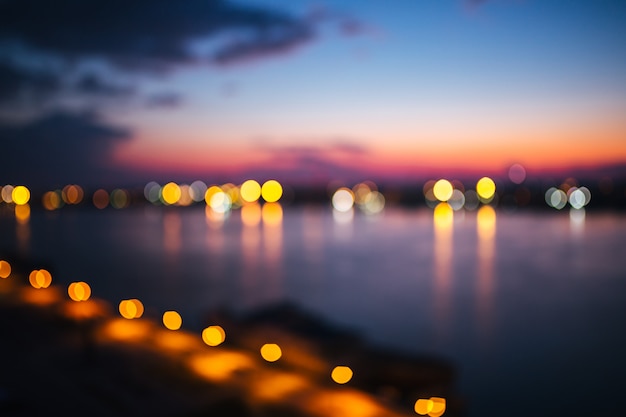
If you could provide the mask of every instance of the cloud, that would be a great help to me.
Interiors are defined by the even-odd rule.
[[[44,99],[54,94],[60,89],[61,85],[60,81],[56,75],[50,72],[39,70],[20,68],[5,61],[0,60],[0,102],[4,103],[11,102],[19,102],[29,100],[39,100]]]
[[[17,42],[33,52],[53,54],[70,62],[87,58],[103,60],[115,67],[126,70],[153,71],[169,70],[178,65],[209,59],[222,64],[286,51],[311,39],[313,30],[306,18],[299,19],[281,11],[246,5],[239,5],[222,0],[190,0],[182,1],[160,0],[95,0],[91,1],[75,0],[5,0],[0,3],[0,40]],[[210,57],[198,57],[190,47],[191,42],[218,36],[225,33],[233,33],[244,39],[223,43]]]
[[[0,124],[0,178],[9,183],[20,184],[39,185],[55,183],[59,185],[70,182],[90,183],[111,173],[108,167],[113,152],[116,146],[131,135],[127,129],[107,125],[99,119],[98,115],[90,112],[72,113],[58,111],[25,123],[15,124]]]
[[[126,97],[132,95],[135,90],[133,87],[126,85],[115,84],[108,81],[93,73],[82,74],[75,86],[76,91],[80,93],[94,96],[115,97]]]
[[[168,92],[169,93],[162,93],[154,94],[148,97],[145,101],[146,107],[151,108],[177,108],[182,104],[183,100],[181,94]]]
[[[359,181],[367,176],[367,162],[371,154],[368,148],[349,140],[341,139],[333,141],[319,141],[328,145],[310,145],[306,144],[294,145],[276,145],[266,142],[259,143],[256,150],[264,154],[263,162],[247,170],[244,176],[258,178],[275,178],[293,184],[324,183],[334,179],[349,182]]]

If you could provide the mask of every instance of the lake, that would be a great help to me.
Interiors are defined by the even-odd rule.
[[[140,298],[148,311],[177,310],[182,314],[185,328],[200,329],[204,313],[219,306],[243,313],[280,301],[290,300],[336,324],[357,330],[371,343],[411,353],[438,355],[452,362],[458,371],[458,391],[467,401],[469,415],[596,415],[619,412],[626,371],[626,216],[609,212],[528,211],[504,212],[488,208],[470,212],[422,208],[389,208],[377,215],[337,212],[326,206],[268,206],[251,206],[222,217],[199,206],[180,208],[151,206],[101,210],[70,207],[51,212],[33,209],[29,220],[19,223],[6,206],[0,214],[0,250],[52,264],[55,282],[64,284],[81,279],[90,283],[94,295],[117,304],[122,298]]]

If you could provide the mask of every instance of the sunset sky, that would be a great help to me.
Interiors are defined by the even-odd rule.
[[[195,178],[238,181],[248,177],[277,178],[299,182],[366,179],[407,180],[454,172],[501,174],[513,163],[522,163],[530,172],[626,163],[626,3],[619,0],[361,0],[169,1],[165,0],[23,1],[0,1],[0,183],[141,181],[152,179],[185,180]]]

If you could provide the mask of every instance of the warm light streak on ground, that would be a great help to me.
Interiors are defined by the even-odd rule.
[[[190,352],[198,349],[203,346],[194,335],[186,333],[182,331],[173,332],[168,330],[161,330],[154,334],[156,344],[166,350],[178,352]]]
[[[55,288],[36,289],[34,288],[26,287],[22,289],[21,298],[24,301],[31,304],[42,306],[46,306],[57,303],[61,300],[61,295],[59,291]]]
[[[119,318],[120,319],[113,319],[106,323],[102,329],[103,335],[107,338],[120,341],[131,342],[137,342],[145,339],[150,335],[152,326],[148,322],[144,321],[132,320],[132,321]]]
[[[101,317],[106,317],[109,312],[108,305],[102,302],[94,300],[88,300],[81,302],[67,302],[64,306],[63,313],[68,317],[77,320],[86,320]]]
[[[327,390],[312,396],[307,404],[308,411],[317,416],[324,417],[366,417],[389,416],[394,414],[388,413],[372,398],[360,392],[352,390]]]
[[[215,352],[200,354],[193,356],[188,360],[188,364],[192,371],[200,376],[209,380],[219,382],[228,380],[236,374],[242,371],[254,368],[254,363],[250,357],[243,353],[232,351],[220,351]]]
[[[255,399],[272,402],[285,400],[291,398],[297,393],[311,388],[312,384],[304,377],[295,373],[279,372],[268,372],[259,376],[253,383],[251,387],[251,392]]]

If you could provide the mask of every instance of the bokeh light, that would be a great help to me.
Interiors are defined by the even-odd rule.
[[[268,180],[262,185],[261,192],[262,197],[265,202],[271,203],[279,201],[283,194],[283,190],[282,186],[278,181],[274,180]]]
[[[13,202],[12,197],[12,195],[14,187],[13,185],[8,184],[1,188],[0,193],[3,201],[8,204]]]
[[[89,299],[91,295],[91,287],[85,282],[72,282],[68,287],[68,294],[71,299],[75,301],[85,301]]]
[[[197,181],[192,182],[189,188],[189,193],[191,197],[194,202],[203,202],[207,188],[207,186],[204,182],[200,180],[195,180]]]
[[[8,262],[4,260],[0,260],[0,278],[7,278],[10,276],[11,272],[11,266]]]
[[[33,270],[29,275],[29,282],[33,288],[40,289],[47,288],[51,285],[52,281],[52,277],[50,272],[45,269],[38,270]]]
[[[30,199],[30,190],[26,187],[21,185],[17,185],[12,191],[12,201],[17,205],[23,205],[27,204]]]
[[[168,205],[172,205],[177,203],[181,197],[181,190],[178,184],[172,182],[168,182],[161,190],[161,198],[164,203]]]
[[[122,209],[127,207],[130,203],[130,199],[128,191],[121,189],[114,189],[110,195],[110,202],[111,206],[117,209]]]
[[[459,189],[454,189],[451,196],[448,200],[447,202],[455,212],[459,210],[462,209],[465,204],[465,196],[463,192]]]
[[[334,209],[340,212],[348,212],[353,207],[354,203],[354,195],[351,189],[344,187],[342,187],[335,191],[332,197],[332,205]]]
[[[49,191],[45,193],[42,197],[42,204],[46,210],[55,210],[61,208],[64,204],[62,199],[60,190],[56,190],[54,191]]]
[[[64,187],[62,191],[62,197],[63,201],[67,204],[79,204],[83,200],[84,194],[82,187],[74,184],[69,184]]]
[[[142,317],[144,311],[144,307],[140,300],[136,299],[129,299],[125,300],[122,300],[119,305],[119,311],[122,317],[129,319],[136,319]]]
[[[220,326],[215,325],[205,328],[202,332],[202,339],[204,343],[210,346],[217,346],[221,344],[225,341],[225,337],[226,335],[224,329]]]
[[[268,343],[270,344],[265,344],[261,347],[260,351],[261,355],[266,361],[270,362],[274,362],[280,359],[282,355],[282,351],[278,344]]]
[[[444,179],[440,179],[434,184],[433,189],[433,194],[436,199],[442,202],[449,200],[453,193],[453,186],[449,181]]]
[[[232,206],[232,200],[228,194],[220,190],[212,194],[209,203],[210,208],[215,212],[220,213],[226,213],[230,211]]]
[[[109,195],[107,191],[103,189],[99,189],[94,192],[94,193],[92,197],[92,200],[95,207],[99,209],[103,209],[107,207],[109,204]]]
[[[568,201],[566,193],[562,190],[554,187],[551,187],[546,191],[545,196],[545,200],[548,205],[559,210],[563,209],[566,205]]]
[[[415,412],[420,415],[426,415],[432,410],[433,406],[434,405],[432,401],[428,399],[418,399],[415,404],[414,407]]]
[[[487,177],[483,177],[479,179],[476,185],[476,191],[480,200],[484,203],[490,202],[493,198],[495,194],[496,188],[495,182],[491,178]]]
[[[339,384],[345,384],[351,380],[353,376],[353,372],[351,368],[347,366],[336,366],[331,373],[331,377],[333,381]]]
[[[147,201],[153,204],[156,204],[160,202],[161,186],[157,182],[151,181],[144,186],[144,195]]]
[[[252,203],[257,201],[261,196],[261,185],[256,181],[251,179],[246,181],[241,185],[240,190],[240,195],[243,201],[247,203]]]
[[[526,169],[520,164],[516,163],[516,164],[511,165],[508,171],[508,176],[511,182],[515,183],[516,184],[521,184],[526,178]]]
[[[170,330],[179,330],[182,325],[182,318],[178,312],[174,311],[166,311],[163,315],[162,320],[165,327]]]

